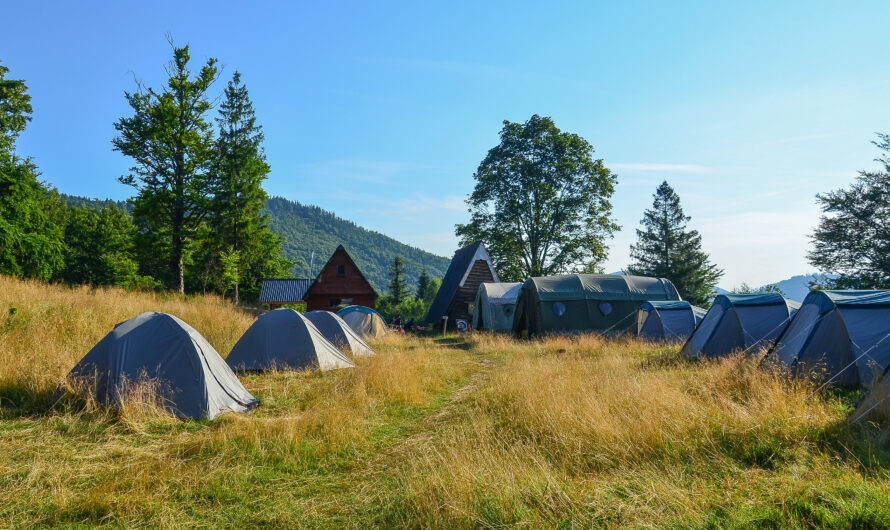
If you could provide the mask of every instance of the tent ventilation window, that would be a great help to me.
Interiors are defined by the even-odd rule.
[[[600,311],[604,316],[608,316],[612,311],[612,307],[610,303],[608,302],[602,302],[598,304],[598,307]]]
[[[555,302],[552,307],[552,310],[554,314],[558,317],[560,317],[565,314],[566,310],[566,305],[562,302]]]

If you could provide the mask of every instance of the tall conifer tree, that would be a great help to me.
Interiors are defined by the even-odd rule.
[[[695,305],[702,305],[707,302],[723,271],[710,263],[708,255],[701,250],[701,235],[695,230],[686,230],[686,225],[691,218],[685,215],[680,204],[680,198],[665,180],[657,189],[654,195],[653,207],[645,211],[641,223],[645,229],[637,229],[638,242],[631,246],[631,257],[635,262],[628,267],[628,273],[669,279],[675,285],[683,299]]]
[[[267,216],[263,212],[267,194],[261,186],[270,171],[261,145],[264,139],[262,127],[257,124],[255,112],[246,87],[241,81],[241,74],[236,71],[227,86],[217,120],[219,134],[216,144],[216,156],[209,187],[212,194],[210,209],[207,259],[215,265],[216,283],[222,282],[221,288],[225,290],[231,285],[237,303],[242,283],[252,290],[257,288],[263,277],[283,275],[292,264],[282,258],[280,238],[268,228]],[[227,270],[223,263],[237,263],[237,271]]]
[[[159,91],[139,85],[138,91],[124,94],[133,112],[133,117],[119,119],[114,125],[119,134],[112,142],[115,149],[132,158],[135,163],[130,174],[120,177],[120,181],[137,189],[138,193],[134,200],[134,218],[141,232],[142,244],[150,248],[151,254],[167,262],[166,278],[170,286],[181,292],[185,292],[185,276],[186,256],[197,239],[207,213],[207,173],[215,157],[213,129],[205,114],[213,107],[206,93],[219,75],[215,59],[210,58],[194,77],[189,69],[189,47],[174,47],[174,57],[166,70],[169,78],[165,87]]]
[[[38,181],[39,171],[30,159],[20,159],[16,153],[16,140],[31,119],[32,107],[24,80],[6,79],[7,68],[0,64],[0,273],[14,275],[47,279],[63,267],[62,214],[63,207],[57,193]]]

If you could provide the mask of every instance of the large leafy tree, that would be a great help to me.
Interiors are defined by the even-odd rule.
[[[207,175],[216,153],[212,126],[206,115],[213,105],[206,94],[219,75],[215,59],[209,59],[193,77],[189,67],[189,47],[174,47],[172,60],[165,70],[169,78],[165,87],[157,90],[139,85],[137,91],[124,94],[134,114],[130,117],[120,119],[114,125],[119,134],[112,142],[115,149],[132,158],[134,162],[129,174],[119,178],[122,183],[133,186],[138,192],[134,200],[134,214],[142,233],[141,243],[147,246],[152,254],[168,264],[165,278],[170,286],[181,292],[185,292],[185,267],[186,257],[205,218],[207,210]]]
[[[73,284],[114,285],[128,287],[151,286],[151,279],[139,277],[134,242],[136,228],[127,212],[115,206],[107,206],[98,210],[88,207],[70,208],[65,229],[65,268],[59,273],[59,279]]]
[[[618,227],[610,217],[612,209],[610,198],[617,180],[600,159],[593,159],[593,146],[578,135],[560,131],[549,117],[534,115],[525,123],[504,122],[499,145],[490,150],[474,174],[475,188],[467,200],[471,217],[469,223],[457,225],[456,232],[463,245],[481,240],[489,250],[499,276],[505,281],[518,281],[524,278],[564,272],[596,270],[607,255],[606,241]]]
[[[9,69],[0,64],[0,273],[48,279],[63,266],[63,248],[61,223],[63,207],[57,193],[40,182],[37,168],[30,159],[20,159],[16,153],[16,140],[31,119],[32,108],[25,81],[5,78]]]
[[[872,142],[883,152],[876,160],[883,168],[878,171],[861,171],[855,182],[847,189],[840,189],[816,196],[823,214],[812,237],[813,248],[808,255],[808,262],[831,275],[823,277],[824,287],[839,288],[882,289],[890,288],[890,156],[890,136],[879,132],[878,141]]]
[[[682,297],[694,305],[703,305],[711,298],[713,290],[724,272],[709,261],[709,256],[701,249],[701,235],[695,230],[687,230],[687,224],[691,218],[685,215],[680,204],[680,198],[672,187],[665,180],[656,190],[652,208],[645,211],[641,223],[643,229],[637,229],[638,243],[631,245],[631,257],[634,261],[628,268],[628,273],[669,279],[676,287]]]
[[[263,277],[283,276],[294,264],[283,258],[280,238],[269,229],[264,207],[267,195],[261,185],[270,171],[261,145],[264,138],[261,126],[257,124],[255,113],[246,86],[241,83],[240,73],[236,71],[227,86],[217,120],[219,134],[216,143],[216,159],[210,172],[209,187],[212,197],[209,205],[208,232],[205,261],[213,268],[214,281],[223,292],[231,287],[236,303],[239,298],[241,284],[245,285],[249,292],[257,294]]]

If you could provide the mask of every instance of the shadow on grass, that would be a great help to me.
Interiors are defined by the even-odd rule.
[[[32,416],[44,415],[52,409],[55,403],[53,390],[36,390],[22,381],[0,381],[0,419],[7,419]]]
[[[472,349],[472,345],[464,335],[447,335],[433,339],[434,343],[438,345],[468,351]]]

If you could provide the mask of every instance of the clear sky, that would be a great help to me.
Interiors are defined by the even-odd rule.
[[[814,194],[850,184],[857,170],[875,168],[874,131],[890,131],[888,2],[380,2],[115,2],[3,2],[0,61],[29,84],[35,118],[19,143],[19,155],[33,156],[45,179],[64,193],[124,199],[132,190],[116,182],[130,162],[111,148],[114,120],[130,114],[122,93],[134,89],[134,77],[154,87],[163,82],[163,67],[172,55],[164,35],[192,48],[195,69],[208,57],[217,57],[226,70],[214,90],[218,95],[234,69],[241,71],[266,134],[265,149],[273,170],[266,186],[269,193],[317,205],[400,240],[449,257],[456,247],[453,226],[468,218],[463,200],[473,187],[472,174],[487,151],[497,143],[502,120],[525,121],[534,113],[551,116],[561,129],[583,135],[619,178],[613,214],[624,229],[612,240],[607,272],[625,268],[641,215],[662,178],[673,184],[713,260],[727,271],[721,286],[760,285],[812,270],[804,257],[819,214]]]

